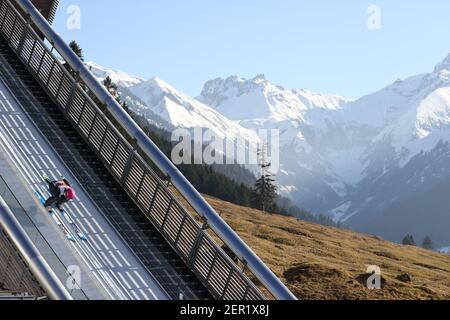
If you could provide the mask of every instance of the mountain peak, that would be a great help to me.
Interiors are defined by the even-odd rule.
[[[103,81],[106,77],[110,77],[113,82],[120,86],[127,88],[144,82],[145,81],[136,76],[120,71],[104,67],[92,61],[87,61],[89,62],[85,62],[86,67],[92,72],[95,77],[101,81]]]
[[[315,93],[309,90],[293,90],[277,85],[270,83],[264,74],[259,74],[250,79],[241,78],[237,76],[231,76],[225,79],[219,78],[207,82],[204,86],[201,94],[197,99],[203,103],[212,107],[230,119],[237,121],[245,121],[257,119],[274,119],[282,121],[285,120],[304,120],[304,115],[308,110],[315,109],[330,109],[335,110],[350,100],[336,95],[326,95]]]
[[[238,83],[243,82],[246,80],[236,75],[231,75],[225,79],[225,82],[232,83]],[[223,81],[223,79],[222,78],[218,78],[214,80],[217,81]],[[213,79],[212,81],[214,81]]]
[[[156,76],[151,78],[150,78],[148,82],[150,84],[153,86],[156,86],[170,91],[175,90],[169,84],[160,78]]]
[[[436,66],[434,72],[436,72],[437,73],[445,70],[450,71],[450,53],[445,59],[438,64]]]
[[[263,74],[259,74],[255,76],[252,80],[252,82],[256,83],[259,84],[257,83],[267,82],[266,76]]]

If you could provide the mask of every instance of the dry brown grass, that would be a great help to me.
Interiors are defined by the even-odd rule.
[[[206,197],[210,203],[245,241],[288,286],[299,299],[450,299],[450,256],[436,253],[419,248],[399,245],[376,237],[299,221],[297,219],[268,214],[255,210],[238,206],[210,197]],[[384,286],[382,290],[369,290],[366,286],[366,270],[369,265],[378,265],[382,270]],[[402,282],[396,278],[406,273],[411,276],[412,282]]]

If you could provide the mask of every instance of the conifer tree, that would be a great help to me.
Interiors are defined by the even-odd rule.
[[[413,236],[409,234],[405,236],[402,242],[403,245],[415,246],[416,244]]]
[[[84,57],[82,48],[80,47],[76,41],[71,41],[69,44],[69,46],[75,54],[79,57],[81,61],[84,61]]]
[[[275,179],[273,175],[270,170],[272,164],[266,161],[266,150],[265,146],[258,151],[259,162],[259,166],[261,171],[261,176],[256,182],[254,188],[252,196],[252,204],[255,208],[263,211],[267,211],[272,212],[277,211],[276,199],[277,197],[277,188],[275,184]]]
[[[118,92],[118,88],[117,86],[108,75],[102,83],[104,83],[103,84],[112,96],[119,102],[120,102],[120,96]]]
[[[83,51],[76,41],[71,41],[69,44],[69,46],[75,54],[79,57],[81,61],[84,61]],[[68,62],[65,62],[63,66],[64,66],[71,75],[72,75],[75,79],[77,75],[76,73],[69,64]]]
[[[434,248],[434,244],[430,236],[426,236],[423,241],[422,246],[425,249],[429,250],[433,250]]]

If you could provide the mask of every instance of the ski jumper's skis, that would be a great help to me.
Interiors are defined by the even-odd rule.
[[[80,240],[84,241],[88,241],[88,237],[84,234],[80,228],[74,221],[70,216],[69,213],[64,210],[61,210],[60,213],[73,229],[80,239]]]
[[[75,242],[75,238],[74,238],[66,227],[62,222],[58,215],[57,215],[53,209],[49,209],[48,212],[50,216],[52,219],[63,232],[67,239],[72,242]],[[39,191],[34,191],[42,205],[45,206],[46,201],[42,195]]]

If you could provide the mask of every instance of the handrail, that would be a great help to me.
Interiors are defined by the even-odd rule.
[[[69,293],[37,249],[5,202],[0,195],[0,225],[12,241],[14,245],[32,272],[46,292],[52,300],[73,300],[72,296]]]
[[[209,226],[224,242],[240,260],[244,261],[247,267],[275,298],[282,300],[292,300],[297,299],[280,280],[264,263],[243,241],[236,233],[215,211],[192,185],[135,122],[110,94],[106,89],[91,73],[58,34],[52,28],[47,21],[33,5],[29,0],[15,0],[28,15],[33,23],[71,67],[76,71],[79,77],[104,105],[108,111],[130,136],[134,138],[138,147],[149,157],[162,172],[170,178],[171,182],[199,215],[203,217]]]

